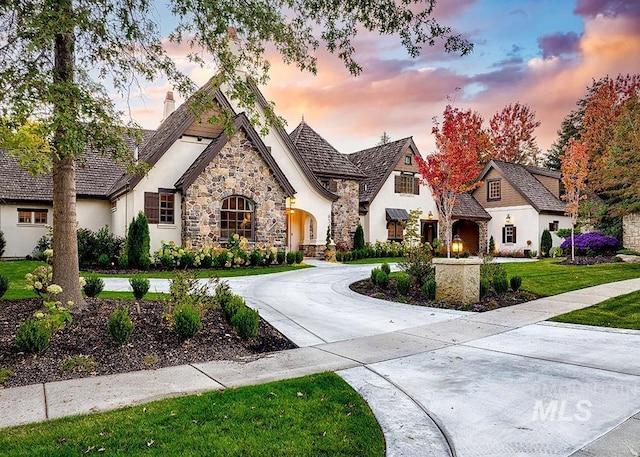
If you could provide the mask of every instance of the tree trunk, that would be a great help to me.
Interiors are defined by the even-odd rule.
[[[77,238],[75,162],[74,154],[78,148],[76,138],[70,130],[74,129],[73,123],[78,121],[77,109],[72,89],[75,88],[74,74],[75,56],[75,40],[74,31],[72,27],[61,29],[56,35],[54,44],[53,93],[53,115],[58,124],[52,139],[54,149],[53,168],[53,282],[61,287],[63,292],[58,298],[64,304],[73,301],[73,311],[81,311],[87,306],[81,294],[79,282],[79,268]],[[60,11],[69,18],[73,15],[72,0],[58,0],[57,5]]]
[[[53,172],[53,268],[53,282],[63,288],[62,296],[57,298],[64,304],[73,300],[73,311],[80,311],[85,308],[86,304],[81,294],[79,282],[79,269],[77,236],[75,165],[73,157],[65,157],[54,161]]]
[[[575,241],[574,232],[575,223],[572,223],[571,232],[571,250],[572,262],[575,262],[575,246],[574,239]]]

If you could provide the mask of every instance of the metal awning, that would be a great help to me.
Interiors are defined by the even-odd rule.
[[[408,213],[405,209],[391,208],[386,208],[386,215],[387,221],[404,221],[408,220]]]

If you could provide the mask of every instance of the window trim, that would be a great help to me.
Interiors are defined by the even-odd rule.
[[[221,200],[220,205],[219,217],[220,227],[220,240],[228,240],[231,234],[235,233],[252,241],[255,241],[256,233],[256,203],[248,197],[241,195],[231,195]],[[224,212],[236,214],[251,214],[248,220],[250,223],[250,227],[248,232],[249,236],[247,236],[247,230],[245,229],[239,232],[237,227],[238,223],[243,224],[246,218],[246,216],[241,219],[237,217],[233,218],[229,217],[225,219],[222,217]],[[246,203],[248,203],[250,210],[238,210],[238,202],[240,198]],[[236,208],[232,209],[230,208],[224,209],[225,201],[231,201],[232,198],[236,200]],[[233,231],[229,226],[232,221],[236,227]],[[227,224],[227,228],[222,228],[225,223]]]
[[[501,179],[490,179],[492,180],[487,180],[487,201],[500,201],[501,199]],[[491,193],[492,188],[492,184],[497,184],[498,186],[497,197],[492,197],[492,191]]]
[[[412,155],[405,155],[405,159],[404,164],[407,165],[412,165]]]
[[[17,224],[20,225],[43,226],[48,224],[48,214],[49,210],[45,208],[17,208],[17,217],[18,215]],[[20,221],[21,213],[29,213],[29,221]],[[42,216],[44,213],[44,221],[42,221]]]

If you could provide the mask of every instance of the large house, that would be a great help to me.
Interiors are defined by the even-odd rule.
[[[289,135],[279,126],[272,126],[266,134],[258,134],[245,113],[227,99],[222,91],[212,89],[208,83],[196,95],[206,94],[215,101],[213,111],[225,109],[233,113],[234,133],[229,136],[218,125],[207,122],[212,112],[195,115],[189,100],[176,109],[170,92],[165,102],[164,120],[156,131],[144,131],[142,145],[131,144],[132,155],[152,166],[146,175],[130,175],[119,165],[94,151],[88,151],[86,159],[77,164],[77,225],[96,231],[106,225],[116,235],[125,236],[129,222],[141,211],[148,217],[153,251],[165,240],[195,247],[226,241],[231,233],[237,233],[255,242],[317,255],[324,251],[328,231],[338,246],[350,249],[357,224],[363,225],[366,241],[402,240],[404,222],[410,210],[421,209],[420,228],[423,241],[433,241],[440,232],[437,210],[429,189],[422,184],[415,159],[420,153],[412,139],[407,138],[348,154],[340,153],[303,120]],[[559,175],[551,171],[492,161],[479,176],[484,185],[473,193],[461,196],[455,210],[453,231],[463,238],[465,248],[474,253],[487,251],[489,237],[493,235],[502,250],[524,248],[537,249],[542,228],[569,227],[568,218],[563,215],[564,204],[559,200]],[[51,175],[33,177],[20,169],[14,157],[0,150],[0,227],[7,241],[5,257],[23,257],[31,253],[39,238],[47,233],[47,225],[52,223],[52,194]],[[254,84],[248,81],[258,100],[257,110],[263,113],[267,102]]]

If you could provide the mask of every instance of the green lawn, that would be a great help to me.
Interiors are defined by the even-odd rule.
[[[349,264],[353,264],[357,265],[366,264],[374,264],[391,263],[395,263],[403,261],[405,257],[389,257],[385,258],[368,258],[351,261],[345,262],[342,263]]]
[[[565,292],[616,281],[635,278],[640,278],[640,263],[616,263],[582,266],[557,264],[564,259],[542,259],[535,262],[516,262],[503,264],[509,277],[517,275],[523,278],[521,289],[543,296],[550,296]]]
[[[8,290],[2,298],[6,300],[24,298],[30,298],[34,297],[34,292],[25,290],[25,275],[31,272],[40,265],[44,265],[45,262],[20,260],[21,261],[0,261],[0,274],[9,277],[10,285]]]
[[[265,267],[250,267],[226,269],[199,269],[191,270],[200,278],[220,277],[222,278],[260,275],[284,272],[308,268],[312,268],[312,266],[303,263],[294,265],[280,265]],[[176,271],[148,271],[139,273],[141,275],[148,278],[172,278]],[[100,274],[101,277],[110,277],[110,276],[127,278],[133,276],[133,274],[123,274],[115,271],[114,274]],[[84,270],[81,274],[88,274]]]
[[[631,293],[609,299],[596,305],[578,310],[552,318],[551,321],[617,328],[640,330],[640,291],[636,291]]]
[[[163,400],[119,410],[61,419],[0,430],[0,454],[15,456],[64,456],[85,454],[131,456],[145,455],[216,456],[262,457],[267,456],[385,456],[384,435],[365,401],[344,381],[332,372],[290,380]]]

